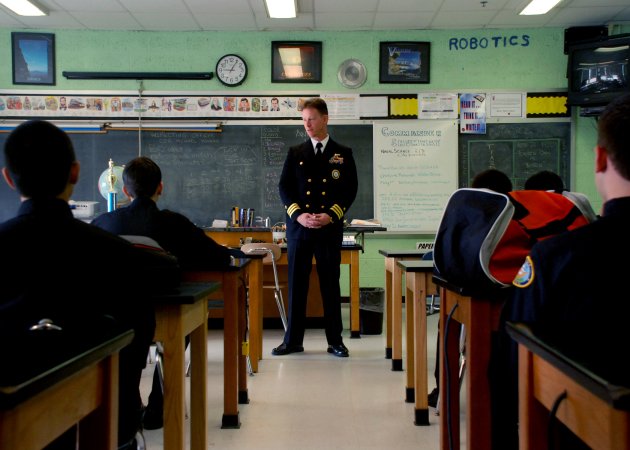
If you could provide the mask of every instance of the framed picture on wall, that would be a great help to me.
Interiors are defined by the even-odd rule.
[[[279,41],[272,41],[272,62],[271,79],[272,83],[321,83],[322,79],[322,42],[301,42]]]
[[[34,85],[55,85],[55,35],[46,33],[12,32],[12,44],[13,84]]]
[[[380,42],[379,83],[430,83],[430,42]]]

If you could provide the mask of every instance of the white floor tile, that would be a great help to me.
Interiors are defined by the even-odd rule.
[[[350,352],[350,358],[337,358],[327,353],[324,332],[320,329],[307,329],[304,344],[305,352],[279,357],[271,356],[271,349],[282,342],[283,330],[264,330],[263,359],[259,364],[259,372],[247,379],[250,403],[239,407],[241,429],[220,429],[223,406],[222,330],[209,330],[209,378],[208,382],[209,410],[209,449],[234,450],[238,449],[275,450],[293,449],[310,450],[359,450],[380,450],[392,448],[399,450],[436,450],[439,445],[438,417],[430,410],[430,426],[414,426],[414,404],[405,403],[405,372],[392,372],[390,360],[385,359],[385,326],[382,335],[364,335],[359,339],[349,339],[349,329],[344,332],[344,341]],[[435,346],[438,318],[437,314],[428,317],[428,355],[429,391],[434,387]],[[148,450],[161,450],[163,441],[161,430],[145,431]],[[145,402],[150,391],[154,364],[149,364],[143,374],[141,389]],[[344,325],[349,326],[347,305],[344,305]]]

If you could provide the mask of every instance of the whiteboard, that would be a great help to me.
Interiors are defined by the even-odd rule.
[[[436,233],[446,204],[450,196],[458,186],[458,126],[456,120],[400,120],[402,121],[373,122],[374,209],[376,218],[390,231],[429,233]]]

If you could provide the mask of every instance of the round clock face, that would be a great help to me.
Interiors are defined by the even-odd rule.
[[[244,81],[247,75],[247,66],[244,60],[238,56],[231,53],[220,58],[217,63],[215,72],[219,80],[226,86],[238,86]]]

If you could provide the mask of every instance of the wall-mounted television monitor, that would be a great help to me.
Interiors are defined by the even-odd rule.
[[[590,108],[594,111],[601,109],[617,96],[630,92],[630,34],[612,36],[600,40],[586,41],[570,46],[568,54],[568,94],[567,105]]]

